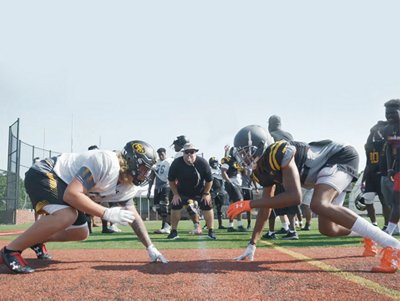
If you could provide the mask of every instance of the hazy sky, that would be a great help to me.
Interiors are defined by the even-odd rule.
[[[20,138],[28,143],[58,151],[84,151],[89,145],[96,144],[108,149],[121,149],[129,139],[142,139],[156,147],[168,147],[177,135],[185,134],[209,157],[213,155],[221,158],[225,144],[232,144],[236,131],[249,124],[259,124],[266,127],[268,115],[277,114],[281,116],[284,130],[291,132],[296,140],[308,142],[328,138],[353,144],[360,153],[362,169],[366,158],[363,148],[371,126],[384,117],[384,102],[392,98],[400,98],[400,76],[399,1],[187,1],[20,1],[0,0],[0,168],[5,169],[7,160],[8,128],[18,117],[21,121]],[[168,155],[174,155],[173,149],[168,148]]]

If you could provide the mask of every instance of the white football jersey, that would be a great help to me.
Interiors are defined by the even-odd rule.
[[[104,150],[92,150],[80,154],[72,153],[64,153],[58,157],[53,171],[67,184],[71,183],[74,178],[82,167],[88,168],[91,172],[95,183],[94,187],[89,190],[89,195],[96,201],[126,201],[133,197],[136,192],[134,185],[118,185],[119,174],[120,168],[119,161],[115,152]]]
[[[158,183],[158,182],[162,182],[162,184],[168,183],[168,175],[169,167],[170,167],[173,160],[172,158],[166,158],[166,159],[162,161],[158,161],[155,166],[154,171],[157,177],[156,180],[156,187]]]

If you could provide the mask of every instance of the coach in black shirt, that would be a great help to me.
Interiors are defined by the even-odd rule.
[[[211,169],[207,161],[201,157],[197,157],[198,150],[192,143],[186,143],[183,148],[183,156],[175,159],[172,163],[169,170],[168,179],[170,183],[170,188],[173,193],[171,216],[172,231],[168,237],[170,239],[178,239],[177,228],[181,215],[181,209],[186,205],[190,210],[194,201],[197,201],[201,210],[203,211],[204,217],[208,227],[208,238],[213,239],[217,239],[213,230],[213,223],[214,217],[212,201],[210,193],[213,180]]]

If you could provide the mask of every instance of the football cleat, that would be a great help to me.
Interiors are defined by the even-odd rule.
[[[370,239],[366,238],[363,239],[364,247],[364,251],[362,255],[362,256],[367,257],[375,257],[378,252],[377,247],[377,243],[376,243]]]
[[[397,271],[400,259],[400,250],[398,249],[393,248],[389,247],[387,247],[381,250],[382,256],[381,261],[379,266],[377,266],[373,267],[371,271],[373,272],[380,273],[394,273]]]
[[[6,252],[4,247],[0,252],[0,263],[2,263],[6,265],[8,269],[9,269],[13,272],[18,273],[30,273],[35,272],[33,271],[35,270],[28,266],[26,262],[23,258],[19,252],[15,251],[10,252]]]
[[[41,259],[48,260],[52,259],[52,257],[48,252],[46,247],[44,244],[40,243],[33,246],[31,248],[35,253],[38,259]]]

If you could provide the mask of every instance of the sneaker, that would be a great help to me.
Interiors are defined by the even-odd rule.
[[[227,229],[227,228],[221,225],[221,226],[218,227],[218,229]]]
[[[364,238],[363,240],[364,246],[364,251],[362,255],[362,256],[367,257],[374,257],[377,253],[377,243],[368,238]]]
[[[303,228],[300,229],[303,231],[310,231],[310,225],[306,224]]]
[[[171,230],[171,226],[169,224],[165,224],[165,226],[161,229],[159,230],[161,234],[170,234]]]
[[[108,228],[112,230],[115,232],[122,232],[122,230],[118,228],[116,224],[114,224],[110,227]]]
[[[179,238],[177,231],[178,230],[171,230],[170,234],[167,236],[167,239],[174,240]]]
[[[103,228],[102,233],[106,234],[110,234],[115,233],[115,231],[111,229],[107,228],[105,229],[104,230]]]
[[[285,228],[282,228],[278,231],[274,233],[279,234],[286,234],[290,231],[283,229]]]
[[[208,235],[207,236],[209,239],[216,240],[216,236],[214,231],[210,229],[208,232]]]
[[[373,272],[382,273],[395,273],[398,268],[400,257],[400,250],[398,249],[393,248],[389,247],[385,247],[387,248],[382,249],[380,253],[383,253],[380,264],[381,265],[373,267],[371,271]]]
[[[295,230],[294,232],[288,231],[287,234],[282,237],[283,240],[298,240],[299,238],[297,233]]]
[[[0,264],[5,264],[9,270],[10,269],[12,272],[19,273],[31,273],[35,270],[28,266],[26,262],[23,258],[19,252],[13,251],[15,252],[6,253],[5,250],[5,246],[0,252]]]
[[[195,225],[195,229],[190,232],[195,235],[199,235],[202,234],[202,229],[199,223],[196,227]]]
[[[46,246],[43,244],[37,244],[35,245],[30,247],[36,254],[37,258],[39,259],[48,260],[52,259],[52,257],[48,252]]]
[[[270,232],[265,233],[262,237],[262,239],[268,240],[272,240],[277,239],[275,231],[274,233],[273,231],[270,235]]]
[[[238,226],[237,231],[240,232],[247,232],[247,230],[242,226]]]
[[[227,230],[227,232],[237,232],[235,231],[237,230],[232,227],[228,227]]]

